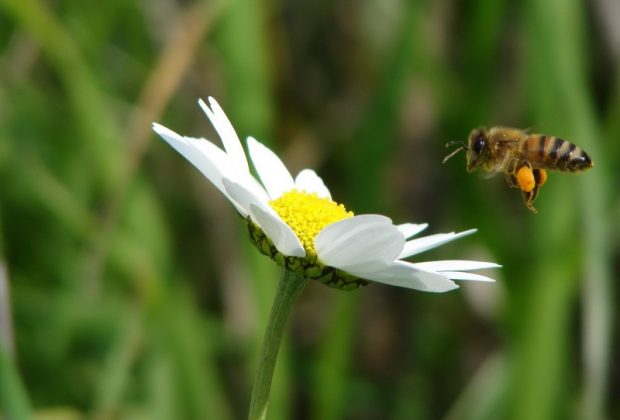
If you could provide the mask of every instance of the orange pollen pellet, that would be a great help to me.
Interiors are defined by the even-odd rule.
[[[540,178],[537,185],[541,186],[544,185],[547,180],[547,174],[545,170],[541,169],[539,170]]]
[[[534,188],[536,183],[533,172],[530,167],[524,166],[518,170],[517,175],[517,180],[520,187],[522,191],[527,192],[531,192]]]

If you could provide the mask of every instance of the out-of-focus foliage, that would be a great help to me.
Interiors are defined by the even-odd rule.
[[[280,152],[292,170],[313,166],[324,177],[335,198],[356,212],[384,212],[397,221],[430,222],[430,233],[478,227],[480,233],[424,256],[430,259],[467,258],[498,261],[505,267],[493,273],[498,284],[463,284],[462,290],[438,296],[377,285],[346,294],[312,283],[300,299],[276,371],[269,418],[348,419],[599,419],[620,417],[617,345],[614,279],[618,277],[620,112],[620,5],[611,1],[361,1],[318,2],[223,0],[173,2],[0,0],[0,411],[7,418],[64,418],[224,419],[245,417],[258,348],[279,270],[250,246],[243,226],[225,200],[191,166],[149,131],[153,120],[186,134],[218,140],[195,101],[210,94],[220,101],[242,137],[252,134]],[[570,139],[587,150],[596,163],[591,171],[577,175],[552,173],[537,200],[538,215],[529,214],[516,191],[507,188],[501,176],[491,179],[466,174],[462,155],[442,166],[445,141],[463,138],[478,125],[511,125]]]

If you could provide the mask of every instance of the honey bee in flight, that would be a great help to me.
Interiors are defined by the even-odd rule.
[[[538,134],[529,134],[519,129],[500,127],[493,127],[489,129],[483,127],[472,130],[466,144],[462,141],[447,142],[446,147],[456,144],[462,145],[443,159],[443,163],[462,150],[466,150],[467,164],[467,171],[471,172],[481,166],[488,172],[503,172],[510,187],[521,189],[525,204],[530,211],[536,213],[533,203],[537,196],[539,189],[547,180],[546,170],[556,170],[568,172],[578,172],[593,167],[593,162],[586,152],[571,142],[556,137]]]

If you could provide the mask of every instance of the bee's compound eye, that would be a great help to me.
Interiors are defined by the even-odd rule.
[[[485,146],[485,142],[484,138],[480,135],[478,135],[475,139],[472,147],[473,147],[474,152],[479,153],[482,151]]]

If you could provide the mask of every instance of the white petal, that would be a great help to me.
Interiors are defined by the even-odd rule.
[[[265,193],[256,180],[253,181],[257,184],[258,190],[252,187],[251,179],[245,181],[248,182],[239,182],[223,177],[222,182],[228,196],[242,208],[244,209],[243,214],[252,216],[250,209],[250,205],[255,205],[264,209],[264,211],[271,213],[275,217],[279,219],[279,217],[271,207],[267,203],[268,200]],[[256,219],[252,217],[252,219],[255,223],[259,223]]]
[[[495,282],[495,280],[491,278],[481,275],[472,273],[464,272],[451,272],[448,271],[440,273],[454,280],[469,280],[487,282]]]
[[[275,153],[252,137],[248,137],[247,142],[250,155],[254,166],[258,175],[269,195],[273,199],[279,198],[282,194],[294,188],[294,182],[292,177],[281,160]]]
[[[222,109],[215,99],[209,96],[208,100],[211,107],[199,98],[199,104],[210,120],[220,137],[231,162],[235,169],[240,172],[249,173],[249,168],[246,156],[238,136],[231,123]]]
[[[373,273],[365,278],[361,273],[352,273],[368,280],[396,286],[430,292],[438,292],[436,293],[446,292],[460,287],[447,277],[443,275],[418,269],[409,263],[400,261],[394,261],[387,270],[377,273]]]
[[[331,199],[331,195],[321,178],[317,175],[315,171],[308,169],[304,169],[299,173],[295,179],[295,186],[299,191],[303,190],[309,193],[317,193],[318,197]]]
[[[387,217],[379,215],[360,215],[337,222],[327,226],[315,237],[315,245],[319,260],[326,264],[337,268],[350,266],[370,261],[392,262],[400,253],[404,245],[404,237]]]
[[[211,162],[215,163],[217,168],[221,173],[221,178],[227,178],[234,182],[241,184],[248,189],[258,197],[265,203],[269,202],[269,198],[265,190],[259,182],[248,172],[240,172],[231,162],[230,156],[212,143],[204,139],[197,139],[183,136],[183,140],[191,145],[198,150]]]
[[[221,181],[224,176],[228,177],[232,176],[227,155],[219,148],[206,140],[202,140],[183,137],[171,130],[159,124],[153,123],[153,130],[184,157],[194,166],[212,183],[227,196],[224,186]]]
[[[344,265],[337,267],[340,269],[347,272],[352,273],[364,273],[364,275],[367,275],[388,269],[392,262],[380,261],[374,260],[371,260],[349,265]]]
[[[422,269],[432,271],[466,271],[490,268],[497,268],[502,267],[495,263],[464,260],[442,260],[436,261],[414,263],[414,265]]]
[[[272,212],[268,212],[263,208],[253,204],[249,207],[260,227],[272,241],[275,247],[283,254],[287,256],[305,257],[306,253],[299,240],[291,228]]]
[[[251,190],[225,177],[222,182],[228,196],[243,210],[242,214],[245,216],[252,215],[249,207],[253,204],[258,204],[262,206],[260,198],[255,195]],[[251,217],[253,222],[258,223],[253,217]]]
[[[405,239],[409,239],[410,238],[424,230],[428,227],[428,223],[420,224],[405,223],[403,224],[397,225],[397,227],[405,237]]]
[[[399,256],[399,259],[406,258],[436,247],[470,234],[476,232],[476,229],[471,229],[466,231],[458,233],[436,234],[412,240],[406,242],[404,248]]]
[[[203,155],[212,165],[216,166],[216,169],[221,173],[221,177],[234,178],[235,174],[230,162],[228,155],[218,147],[209,141],[203,138],[195,138],[184,136],[182,138],[185,142]]]
[[[267,207],[270,199],[267,193],[263,187],[252,175],[248,173],[243,176],[238,176],[235,178],[229,178],[239,184],[248,190],[262,203]]]
[[[228,179],[223,179],[223,183],[229,195],[244,208],[247,209],[251,218],[265,233],[272,241],[277,249],[285,255],[302,257],[305,256],[305,251],[292,229],[283,221],[279,217],[269,206],[264,203],[249,190],[238,184]]]

